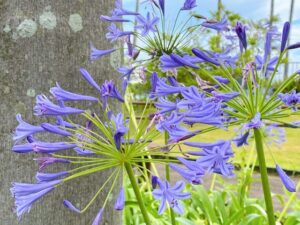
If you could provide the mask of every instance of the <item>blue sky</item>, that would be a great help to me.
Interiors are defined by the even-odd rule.
[[[238,13],[243,17],[247,19],[257,20],[269,17],[270,9],[270,4],[271,0],[222,0],[223,4],[231,11]],[[290,4],[291,0],[275,0],[274,14],[279,16],[280,20],[278,24],[280,30],[283,23],[288,20],[289,16]],[[294,14],[292,24],[291,34],[290,39],[291,39],[291,43],[300,42],[300,14],[298,13],[300,10],[300,1],[295,0],[294,7]],[[211,11],[215,11],[217,8],[217,0],[197,0],[197,8],[194,9],[197,13],[209,17]],[[185,0],[166,0],[166,7],[167,17],[170,19],[175,18],[177,11],[183,4]],[[123,0],[123,8],[130,10],[134,10],[136,0]],[[300,50],[293,51],[293,57],[292,61],[300,61]],[[143,14],[146,14],[147,9],[145,8],[147,4],[143,4],[139,11]],[[140,0],[141,3],[145,0]],[[182,18],[184,19],[184,15]]]

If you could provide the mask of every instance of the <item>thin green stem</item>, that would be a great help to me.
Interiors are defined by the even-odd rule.
[[[169,211],[171,219],[171,223],[172,225],[176,225],[176,222],[175,215],[172,209],[170,207]],[[165,165],[166,180],[169,181],[170,181],[170,169],[168,164]],[[165,145],[167,145],[168,144],[168,140],[169,136],[167,131],[166,130],[164,135],[165,139]],[[169,158],[167,155],[166,159],[169,160]]]
[[[124,165],[129,178],[135,194],[139,207],[144,218],[145,224],[147,225],[151,225],[151,223],[145,206],[143,200],[137,183],[135,177],[133,170],[130,164],[126,163]]]
[[[272,200],[268,176],[266,164],[264,153],[261,130],[257,129],[254,129],[254,132],[256,147],[257,154],[259,163],[261,178],[263,189],[266,206],[266,209],[268,217],[269,225],[275,225],[275,222],[274,213]]]

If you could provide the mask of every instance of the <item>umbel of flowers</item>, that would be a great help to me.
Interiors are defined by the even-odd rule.
[[[38,154],[36,160],[39,165],[39,170],[36,175],[36,183],[12,183],[11,192],[15,199],[15,210],[18,217],[29,211],[33,204],[47,194],[74,179],[79,179],[83,176],[107,170],[112,171],[84,208],[79,209],[67,199],[62,199],[62,204],[76,213],[85,213],[107,185],[109,191],[92,224],[100,224],[102,215],[111,201],[109,197],[114,188],[120,188],[118,195],[113,198],[115,210],[122,210],[125,206],[125,197],[123,183],[124,177],[129,179],[146,224],[151,224],[135,176],[134,169],[141,170],[145,162],[166,164],[166,179],[155,173],[151,179],[153,197],[160,202],[158,214],[163,213],[168,205],[171,209],[171,222],[175,224],[174,213],[183,214],[184,210],[180,201],[191,197],[190,193],[184,191],[185,181],[195,185],[201,184],[203,176],[207,173],[215,173],[227,177],[234,176],[232,143],[239,147],[248,144],[249,136],[254,136],[268,216],[269,224],[275,225],[272,201],[264,155],[263,141],[265,132],[272,136],[272,132],[278,124],[285,123],[281,119],[298,113],[297,108],[300,98],[296,92],[282,94],[287,86],[298,78],[298,73],[291,74],[273,93],[271,87],[279,65],[289,49],[298,48],[300,44],[286,46],[289,30],[289,23],[285,23],[281,37],[281,46],[279,56],[271,58],[271,41],[278,35],[272,27],[267,34],[264,57],[256,56],[251,62],[241,63],[247,48],[246,26],[238,22],[235,27],[230,27],[225,17],[220,21],[211,21],[202,17],[205,21],[196,26],[188,27],[177,33],[176,19],[171,34],[167,39],[164,23],[166,19],[165,0],[152,0],[148,2],[154,11],[145,16],[123,9],[120,2],[116,1],[116,7],[109,16],[100,16],[101,20],[112,22],[108,29],[107,38],[112,41],[121,40],[127,45],[128,57],[137,63],[133,68],[123,67],[118,69],[124,82],[120,91],[111,79],[100,85],[84,68],[80,69],[82,77],[96,91],[93,97],[65,90],[59,85],[50,89],[51,98],[41,94],[37,96],[34,111],[36,116],[53,118],[52,123],[45,122],[37,125],[33,125],[23,120],[21,115],[17,115],[18,124],[13,138],[15,142],[12,151],[19,154],[33,152]],[[147,60],[140,62],[136,60],[141,51],[149,52],[149,61],[157,61],[161,69],[168,76],[160,78],[156,72],[150,73],[151,85],[148,101],[153,103],[157,110],[154,114],[145,115],[148,119],[137,121],[132,110],[131,101],[126,96],[127,84],[134,69],[139,66],[146,66]],[[199,27],[217,30],[223,35],[230,38],[232,48],[216,53],[196,48],[192,49],[193,56],[183,52],[180,46],[191,32],[198,31]],[[211,143],[187,141],[190,138],[217,129],[224,129],[232,126],[238,127],[239,133],[235,138]],[[212,81],[208,82],[196,77],[199,86],[184,86],[175,79],[176,69],[180,67],[189,70],[198,70],[207,71]],[[276,169],[285,187],[293,193],[296,189],[294,183],[276,163]],[[134,31],[120,31],[115,23],[126,23],[130,21],[127,17],[137,18],[138,24]],[[116,49],[100,50],[92,46],[91,51],[91,61],[112,53]],[[56,163],[72,165],[72,169],[53,173],[44,172],[49,167]],[[79,101],[89,101],[98,106],[97,110],[79,109],[73,104]],[[118,101],[124,105],[124,113],[111,112],[109,101]],[[196,7],[196,0],[186,0],[180,9],[178,15]],[[170,185],[169,167],[184,179],[176,182],[174,186]],[[165,145],[151,148],[148,143],[154,142],[164,134],[166,138]],[[232,73],[233,67],[241,67],[243,72],[241,81],[234,79]],[[59,136],[61,141],[44,141],[39,138],[39,133],[45,133],[56,140]],[[139,47],[130,42],[132,36],[144,41],[146,46]],[[201,130],[187,129],[194,124],[206,124],[205,128]],[[209,67],[219,68],[220,75],[210,75]],[[185,153],[181,148],[182,144],[192,148]],[[156,17],[155,11],[160,11],[161,18]],[[199,18],[199,15],[192,14],[191,18]],[[163,28],[158,28],[160,22]],[[236,47],[241,53],[237,54]],[[78,122],[84,120],[84,124]]]

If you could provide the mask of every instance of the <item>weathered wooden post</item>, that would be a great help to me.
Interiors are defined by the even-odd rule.
[[[1,120],[0,131],[0,224],[7,225],[21,224],[40,225],[86,225],[91,223],[101,206],[104,196],[100,196],[92,208],[82,215],[76,215],[65,208],[62,203],[64,197],[81,206],[85,205],[97,190],[104,178],[102,173],[89,176],[78,182],[73,182],[55,191],[34,205],[30,213],[25,215],[20,223],[13,211],[14,204],[9,189],[12,181],[33,182],[35,173],[39,167],[32,159],[35,155],[17,155],[10,151],[12,145],[11,136],[12,131],[16,125],[15,114],[20,113],[29,121],[33,121],[32,108],[34,104],[36,94],[47,93],[50,87],[54,86],[57,80],[66,89],[88,94],[93,91],[80,76],[79,67],[86,67],[96,80],[100,83],[106,79],[113,79],[117,77],[114,67],[120,60],[121,52],[103,58],[94,63],[89,63],[89,44],[91,40],[98,48],[103,49],[111,47],[109,43],[105,40],[106,24],[100,22],[98,18],[102,14],[108,14],[113,7],[115,1],[107,0],[42,1],[28,0],[19,1],[15,0],[0,0],[0,116]],[[103,224],[120,224],[121,213],[116,213],[113,207],[106,207],[103,219]]]

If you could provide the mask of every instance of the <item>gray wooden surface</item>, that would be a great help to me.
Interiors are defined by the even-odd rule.
[[[118,76],[113,68],[120,60],[121,56],[120,52],[92,63],[88,60],[90,40],[94,43],[96,47],[105,49],[112,46],[104,39],[107,25],[98,19],[101,14],[108,14],[113,7],[114,1],[106,0],[66,0],[62,1],[50,0],[0,0],[0,147],[0,225],[7,225],[21,224],[26,225],[83,225],[90,224],[98,211],[105,196],[101,195],[88,212],[82,215],[73,214],[63,206],[62,202],[65,197],[82,207],[88,202],[105,178],[104,174],[100,173],[67,184],[51,193],[34,205],[30,213],[25,215],[19,223],[13,211],[14,204],[9,189],[12,181],[33,182],[38,166],[32,159],[35,155],[20,155],[12,153],[10,149],[12,145],[11,134],[16,125],[15,114],[20,112],[27,121],[34,121],[32,111],[36,94],[44,93],[48,94],[49,88],[55,85],[58,80],[63,88],[77,91],[81,93],[96,93],[81,77],[79,73],[79,67],[86,67],[100,84],[105,78],[117,80]],[[103,224],[115,225],[120,223],[121,213],[114,212],[113,205],[106,208],[103,219]]]

